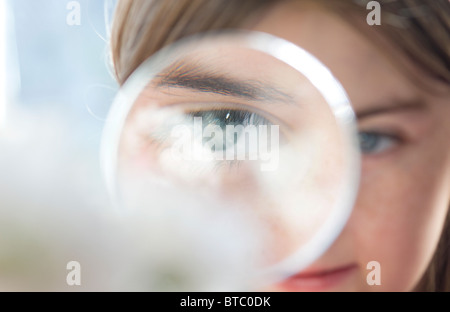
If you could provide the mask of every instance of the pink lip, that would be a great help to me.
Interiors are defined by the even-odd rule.
[[[309,270],[292,276],[286,280],[280,285],[283,290],[290,291],[325,291],[330,290],[337,286],[343,282],[355,271],[357,267],[355,264],[353,264],[330,269]]]

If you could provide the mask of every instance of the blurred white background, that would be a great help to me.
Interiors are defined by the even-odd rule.
[[[109,201],[100,170],[99,150],[102,133],[107,113],[117,91],[117,85],[112,75],[108,52],[108,22],[115,1],[84,0],[74,1],[80,8],[80,25],[68,26],[67,17],[73,11],[67,9],[68,0],[0,0],[0,116],[2,121],[0,129],[0,291],[150,290],[223,290],[226,283],[241,283],[246,268],[242,259],[243,252],[235,251],[245,245],[233,222],[203,220],[201,214],[188,214],[189,210],[163,222],[153,209],[142,214],[117,216]],[[66,264],[78,260],[82,271],[82,288],[72,288],[66,284]],[[189,207],[185,198],[176,198],[171,194],[160,193],[152,200],[157,204],[169,198],[175,207]],[[236,234],[235,239],[219,236],[228,231],[217,231],[218,227],[231,227]],[[232,275],[230,267],[240,273]],[[200,224],[210,224],[205,230]],[[196,208],[196,201],[190,205]],[[221,263],[229,269],[222,269]]]
[[[95,185],[100,186],[101,177],[99,169],[98,152],[102,129],[107,112],[115,94],[117,86],[111,73],[108,47],[107,22],[109,18],[105,12],[105,7],[111,9],[113,1],[80,0],[75,2],[80,6],[80,25],[68,25],[67,18],[73,11],[66,6],[72,1],[58,0],[44,0],[40,1],[24,0],[1,0],[0,13],[4,18],[0,18],[0,58],[6,66],[0,66],[0,130],[3,148],[11,152],[17,148],[17,155],[13,157],[22,156],[33,163],[33,167],[47,170],[66,171],[66,176],[79,177],[81,186],[93,181]],[[25,157],[39,140],[39,151],[43,154],[40,163],[38,157]],[[21,164],[17,161],[11,165],[20,171]]]
[[[81,0],[76,2],[80,7],[80,25],[68,25],[67,17],[72,11],[67,8],[68,0],[0,0],[0,290],[40,290],[65,289],[65,263],[93,252],[93,241],[99,242],[94,234],[104,222],[95,216],[101,212],[110,210],[108,199],[103,186],[98,153],[104,120],[117,88],[109,67],[105,3],[111,3],[97,0]]]

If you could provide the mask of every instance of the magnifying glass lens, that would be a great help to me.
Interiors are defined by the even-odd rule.
[[[103,154],[106,174],[111,190],[120,206],[127,210],[144,210],[165,222],[182,218],[187,236],[190,228],[201,228],[207,236],[214,237],[215,251],[223,257],[236,260],[240,265],[216,268],[245,276],[251,288],[276,282],[303,269],[323,253],[338,235],[350,214],[357,188],[359,158],[356,143],[354,117],[349,101],[340,84],[320,62],[304,50],[285,40],[264,33],[240,32],[199,36],[185,40],[164,49],[140,66],[123,87],[114,104],[105,133]]]

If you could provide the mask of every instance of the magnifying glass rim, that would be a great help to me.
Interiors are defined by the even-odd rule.
[[[148,83],[158,73],[168,65],[167,56],[198,40],[202,42],[227,39],[242,43],[243,47],[265,53],[294,68],[313,84],[328,104],[342,133],[347,153],[344,177],[348,184],[344,185],[334,206],[325,222],[308,242],[302,246],[293,254],[278,263],[263,270],[255,279],[264,284],[264,281],[276,282],[304,269],[328,249],[338,236],[344,227],[352,211],[358,190],[360,175],[360,155],[358,144],[356,118],[349,99],[344,89],[328,68],[309,52],[289,41],[263,32],[235,30],[230,32],[216,31],[199,34],[185,38],[162,49],[143,63],[130,77],[119,91],[113,103],[105,123],[101,144],[100,160],[107,188],[115,206],[120,208],[120,198],[118,198],[118,187],[116,179],[118,160],[119,146],[122,130],[132,106]]]

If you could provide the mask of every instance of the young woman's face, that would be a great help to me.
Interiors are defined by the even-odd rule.
[[[447,119],[450,114],[449,92],[448,87],[440,96],[425,92],[412,83],[405,73],[392,64],[377,48],[369,36],[365,36],[339,18],[320,9],[303,7],[296,3],[286,2],[273,8],[249,28],[270,33],[291,41],[308,50],[328,66],[347,91],[358,117],[358,123],[361,134],[363,155],[360,191],[353,214],[341,235],[329,250],[309,268],[275,288],[284,291],[404,291],[413,290],[429,264],[440,236],[450,201],[450,124]],[[367,275],[372,271],[366,268],[370,261],[379,261],[381,268],[381,286],[370,286],[367,282]]]

